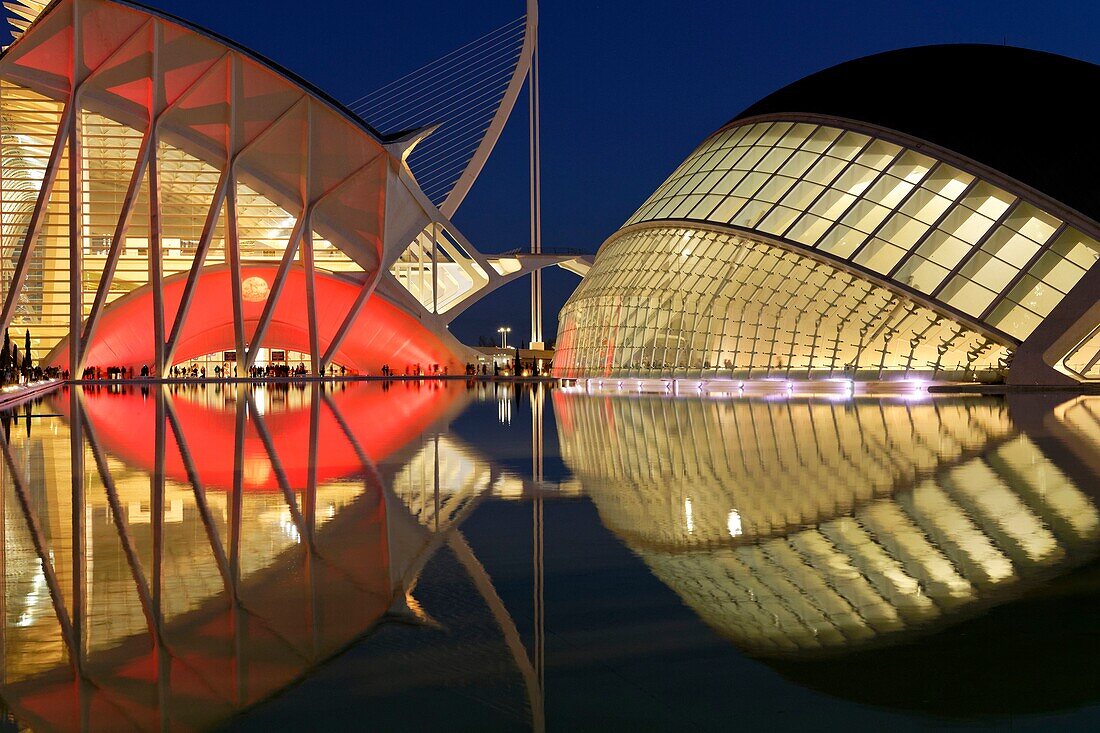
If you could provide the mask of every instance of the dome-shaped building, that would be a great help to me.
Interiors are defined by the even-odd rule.
[[[1100,79],[1100,66],[1040,52],[997,46],[961,45],[924,47],[884,53],[838,65],[790,85],[757,102],[707,138],[601,248],[594,267],[561,312],[556,370],[559,376],[891,379],[916,376],[941,380],[1005,379],[1014,383],[1053,384],[1100,380],[1100,223],[1100,187],[1093,175],[1100,150],[1086,128],[1086,118],[1054,100],[1073,99]]]

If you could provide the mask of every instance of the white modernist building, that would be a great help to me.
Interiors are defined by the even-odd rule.
[[[1099,157],[1091,130],[1060,112],[1026,113],[1015,103],[1020,87],[1040,82],[1053,96],[1097,82],[1100,68],[1075,60],[1014,48],[973,46],[913,48],[850,62],[806,78],[764,99],[707,138],[601,248],[595,266],[561,312],[555,374],[565,377],[803,378],[981,380],[1036,384],[1067,384],[1100,379],[1100,196],[1092,172]]]
[[[0,58],[0,302],[0,332],[11,328],[19,343],[29,330],[33,360],[79,375],[88,366],[148,367],[156,375],[195,359],[236,364],[237,374],[264,362],[295,359],[317,373],[337,364],[352,373],[409,366],[454,371],[477,356],[448,333],[447,324],[474,301],[508,281],[576,257],[530,254],[487,256],[476,251],[450,221],[491,153],[530,71],[538,13],[532,0],[525,15],[487,38],[510,51],[496,80],[476,120],[439,120],[383,132],[356,112],[284,70],[224,38],[136,3],[111,0],[29,0],[4,4],[17,16],[18,37]],[[407,110],[409,95],[416,95],[418,109],[441,110],[423,89],[404,84],[369,116],[389,120],[389,110]],[[446,164],[417,166],[415,153],[442,137],[461,147],[431,153]],[[466,63],[480,63],[481,55],[466,53]],[[444,85],[448,93],[464,89],[457,82]]]

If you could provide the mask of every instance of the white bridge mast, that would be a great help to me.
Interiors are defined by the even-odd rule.
[[[528,77],[530,139],[530,250],[533,255],[542,253],[541,228],[541,174],[540,151],[540,127],[538,65],[539,50],[538,39],[538,0],[528,0],[527,16],[534,19],[530,26],[533,37],[532,53]],[[531,275],[531,328],[530,349],[540,349],[544,347],[542,320],[542,269],[535,269]]]

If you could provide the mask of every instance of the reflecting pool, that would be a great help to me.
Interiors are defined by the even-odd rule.
[[[830,727],[921,729],[932,727],[1096,728],[1100,711],[1100,396],[1048,393],[989,396],[656,396],[486,382],[402,381],[341,383],[67,388],[1,416],[1,444],[0,730],[428,730],[715,729],[747,724],[783,730]]]

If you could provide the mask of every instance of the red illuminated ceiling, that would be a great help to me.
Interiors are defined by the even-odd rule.
[[[432,364],[447,365],[453,373],[461,368],[446,345],[413,317],[376,294],[366,304],[332,361],[355,372],[379,374],[383,363],[402,373],[406,366],[419,364],[427,371]],[[152,287],[146,286],[115,301],[104,311],[99,328],[87,349],[88,365],[133,367],[136,373],[154,361]],[[234,348],[233,310],[229,270],[223,266],[203,270],[176,351],[176,363]],[[266,345],[310,353],[304,269],[291,268],[264,340]],[[330,342],[360,292],[360,284],[324,272],[316,272],[318,334],[321,345]],[[171,324],[182,296],[186,272],[163,281],[166,321]],[[243,300],[246,341],[253,336],[267,298],[252,300]],[[242,282],[259,277],[269,289],[274,280],[277,268],[273,265],[242,267]],[[64,369],[68,362],[68,343],[66,339],[49,355],[47,363]],[[263,292],[263,286],[252,290]]]

